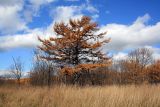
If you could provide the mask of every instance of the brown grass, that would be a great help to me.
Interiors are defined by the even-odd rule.
[[[95,87],[87,87],[79,88],[81,87],[63,86],[55,86],[49,89],[45,87],[20,87],[22,88],[6,87],[0,88],[0,107],[160,107],[160,86],[154,86],[145,85],[141,86],[115,86]]]

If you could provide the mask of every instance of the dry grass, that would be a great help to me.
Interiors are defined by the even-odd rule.
[[[83,88],[67,86],[56,86],[49,89],[45,87],[46,88],[35,87],[31,87],[13,88],[6,87],[0,88],[0,107],[160,107],[160,86],[152,86],[144,85],[142,86],[122,86],[120,87],[116,86],[96,87],[83,87]]]

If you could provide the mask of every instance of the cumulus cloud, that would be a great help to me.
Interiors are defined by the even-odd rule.
[[[92,13],[99,13],[99,10],[92,5],[91,4],[87,4],[86,6],[86,10],[87,10]]]
[[[30,4],[25,4],[25,1],[23,0],[0,0],[0,34],[11,34],[15,33],[19,31],[28,31],[28,28],[27,23],[32,21],[32,18],[38,15],[39,10],[41,6],[54,2],[56,0],[29,0],[28,3]]]
[[[62,21],[66,23],[68,22],[70,18],[75,19],[80,19],[83,15],[83,11],[86,11],[93,14],[92,17],[94,19],[98,18],[99,16],[100,15],[96,14],[98,11],[97,9],[93,7],[90,3],[86,2],[88,3],[77,6],[76,5],[70,6],[58,6],[55,8],[51,10],[50,15],[52,18],[53,16],[53,21],[47,29],[48,32],[51,32],[53,30],[53,26],[55,23],[56,22],[60,22]]]
[[[48,39],[51,36],[55,35],[53,31],[49,32],[48,30],[44,29],[37,28],[37,29],[32,30],[25,34],[20,34],[10,35],[4,36],[0,36],[0,52],[2,52],[6,51],[10,49],[17,48],[36,48],[39,44],[40,46],[40,42],[38,40],[38,36],[42,38]]]
[[[29,0],[29,2],[30,2],[33,9],[33,10],[38,11],[42,5],[48,4],[54,2],[56,0]]]
[[[149,14],[145,14],[145,15],[141,17],[141,16],[137,18],[135,22],[133,23],[136,24],[140,24],[148,22],[149,19],[151,18]]]
[[[99,13],[99,10],[96,8],[88,1],[86,5],[85,6],[86,8],[85,9],[92,13]]]
[[[4,51],[12,48],[23,47],[35,47],[33,46],[37,45],[36,35],[30,34],[24,34],[22,35],[18,35],[10,36],[6,36],[0,37],[0,44],[1,42],[0,47],[0,51]]]
[[[53,10],[51,12],[51,16],[52,16],[54,20],[52,21],[57,22],[62,22],[60,21],[66,22],[71,18],[75,18],[81,16],[82,16],[82,12],[81,12],[83,8],[83,6],[59,6],[57,7]]]
[[[67,23],[71,17],[73,19],[78,19],[82,17],[84,14],[83,15],[84,10],[86,12],[90,12],[88,13],[92,14],[92,18],[95,20],[99,17],[98,13],[99,13],[98,9],[96,8],[92,5],[91,5],[90,1],[87,0],[85,4],[79,5],[63,6],[57,6],[57,7],[52,9],[50,13],[50,16],[53,17],[53,21],[51,25],[48,27],[49,29],[53,27],[51,26],[53,26],[55,22],[60,22],[62,21]]]
[[[36,7],[38,7],[44,4],[47,4],[52,2],[56,0],[29,0],[31,4],[35,6]]]
[[[39,11],[41,8],[41,7],[45,5],[45,6],[52,3],[56,1],[57,0],[28,0],[29,4],[30,5],[25,5],[25,9],[23,10],[23,14],[26,21],[28,22],[32,22],[33,17],[34,17],[37,16],[35,17],[39,16]]]
[[[41,8],[41,7],[45,5],[45,6],[52,3],[56,1],[57,0],[28,0],[29,4],[30,5],[25,5],[25,10],[24,8],[23,13],[24,19],[27,21],[25,22],[30,22],[34,21],[32,20],[34,16],[35,17],[39,16],[39,11]]]
[[[148,25],[144,23],[147,23],[150,18],[151,17],[147,14],[141,17],[138,17],[137,20],[130,25],[118,24],[115,23],[109,24],[106,25],[101,27],[101,31],[104,32],[104,31],[108,31],[107,35],[104,37],[109,37],[111,38],[111,42],[108,44],[104,46],[104,51],[111,50],[115,50],[119,51],[126,50],[134,49],[140,47],[148,46],[152,46],[157,44],[160,43],[160,22],[158,22],[154,25]]]
[[[1,0],[0,3],[0,33],[5,34],[9,33],[13,33],[17,31],[23,30],[27,28],[25,25],[26,24],[24,20],[21,17],[19,13],[21,10],[22,12],[23,6],[23,1],[21,0]]]
[[[86,2],[86,4],[83,4],[78,6],[72,5],[74,6],[58,6],[51,11],[50,16],[54,18],[54,21],[58,22],[61,21],[67,22],[70,18],[78,18],[82,16],[83,15],[83,11],[86,11],[92,14],[93,18],[97,18],[99,17],[98,13],[99,13],[98,9],[96,8],[92,5],[91,4],[90,2]]]

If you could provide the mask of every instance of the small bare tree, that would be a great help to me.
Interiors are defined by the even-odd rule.
[[[53,62],[51,61],[44,60],[39,57],[42,53],[40,51],[36,50],[34,52],[34,57],[33,66],[30,73],[30,81],[32,85],[39,85],[43,86],[44,85],[48,85],[49,88],[51,84],[52,86],[53,81],[54,83],[53,79],[56,73],[56,69],[57,70]]]
[[[152,58],[153,53],[150,49],[146,48],[139,48],[135,50],[130,52],[128,56],[128,58],[130,61],[131,62],[136,63],[134,64],[140,65],[140,71],[144,71],[143,70],[145,67],[153,62],[153,56]]]
[[[127,62],[125,62],[126,66],[127,67],[129,71],[131,71],[133,75],[132,76],[137,83],[137,81],[140,82],[144,82],[146,79],[146,72],[147,74],[146,69],[147,66],[152,64],[153,60],[153,56],[152,58],[153,52],[148,48],[139,48],[135,50],[130,52],[128,55]]]
[[[20,58],[21,57],[15,58],[13,56],[12,60],[13,58],[13,62],[10,67],[10,72],[12,76],[12,77],[16,79],[19,85],[20,85],[20,80],[22,76],[23,70],[23,64]]]

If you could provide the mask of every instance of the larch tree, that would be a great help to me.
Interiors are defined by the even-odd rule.
[[[70,74],[81,71],[88,70],[99,67],[105,66],[109,66],[111,63],[110,58],[103,54],[100,49],[102,45],[103,45],[109,42],[110,40],[109,38],[105,39],[103,38],[106,33],[107,32],[99,33],[99,35],[97,31],[99,31],[97,23],[91,21],[91,17],[84,16],[80,19],[75,20],[71,19],[70,19],[68,24],[62,22],[60,23],[56,23],[54,26],[54,32],[56,33],[56,37],[51,37],[47,39],[38,38],[42,45],[39,46],[39,49],[43,51],[48,54],[47,57],[42,55],[41,58],[48,60],[54,61],[57,65],[59,65],[61,69],[60,71],[64,73]]]

